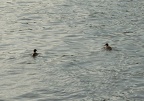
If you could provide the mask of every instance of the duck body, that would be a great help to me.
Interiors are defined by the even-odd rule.
[[[110,51],[112,50],[112,46],[111,48],[107,42],[104,46],[104,49]]]

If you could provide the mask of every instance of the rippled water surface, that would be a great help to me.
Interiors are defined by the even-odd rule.
[[[144,0],[1,0],[0,3],[0,73],[0,101],[144,101]],[[104,51],[102,48],[107,41],[112,46],[113,50],[111,51]],[[37,49],[40,54],[37,58],[32,58],[31,56],[33,49]]]

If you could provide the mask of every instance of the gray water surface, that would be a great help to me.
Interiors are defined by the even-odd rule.
[[[0,101],[144,101],[144,33],[144,0],[0,0],[0,24],[1,22],[0,31]],[[102,48],[107,41],[112,46],[113,50],[111,51],[104,51]],[[37,58],[32,58],[31,55],[35,47],[40,54]]]

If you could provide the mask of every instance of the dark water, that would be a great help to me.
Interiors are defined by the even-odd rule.
[[[0,0],[0,24],[1,22],[0,31],[0,101],[144,101],[144,33],[144,0]],[[113,51],[110,52],[102,50],[103,45],[107,42],[113,47]],[[40,54],[37,58],[32,58],[31,54],[35,48],[37,49]]]

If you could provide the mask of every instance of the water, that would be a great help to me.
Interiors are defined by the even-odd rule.
[[[143,18],[144,14],[144,1],[142,0],[1,0],[0,7],[0,85],[0,101],[144,101],[144,44],[143,46],[144,40],[144,22]],[[103,45],[107,42],[113,47],[113,51],[110,52],[102,50]],[[32,58],[31,55],[35,47],[40,54],[37,58]]]

